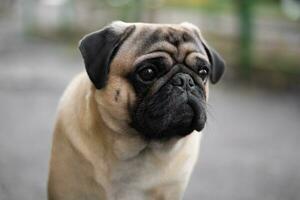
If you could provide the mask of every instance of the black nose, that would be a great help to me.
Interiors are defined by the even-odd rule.
[[[195,87],[195,84],[192,78],[189,74],[183,73],[177,73],[177,75],[176,73],[172,79],[172,85],[180,87],[187,89],[191,89]]]

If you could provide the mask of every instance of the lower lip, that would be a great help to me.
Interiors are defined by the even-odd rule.
[[[199,120],[194,118],[192,124],[193,128],[197,131],[201,131],[204,127],[204,124],[200,124],[200,121]]]
[[[201,113],[199,106],[195,104],[197,104],[195,97],[191,95],[189,95],[188,102],[188,103],[191,107],[194,113],[194,117],[191,124],[193,128],[194,129],[198,131],[200,131],[204,128],[204,124],[201,123],[201,119],[199,119],[200,117],[200,111]]]

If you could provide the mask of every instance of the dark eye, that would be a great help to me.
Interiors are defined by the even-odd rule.
[[[155,66],[150,66],[146,67],[139,71],[138,74],[143,81],[152,81],[156,76],[156,71],[154,67]]]
[[[206,67],[202,67],[198,72],[199,76],[203,79],[205,79],[207,77],[208,73],[208,68]]]

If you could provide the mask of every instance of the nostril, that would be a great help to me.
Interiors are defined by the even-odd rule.
[[[175,86],[183,86],[185,81],[182,77],[177,77],[172,80],[172,84]]]
[[[183,73],[179,73],[175,75],[172,80],[171,83],[174,86],[181,87],[186,89],[190,88],[190,89],[195,87],[195,83],[192,77],[188,74]]]

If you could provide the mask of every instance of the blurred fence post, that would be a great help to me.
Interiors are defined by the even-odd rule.
[[[252,44],[253,40],[252,39],[253,35],[252,16],[253,18],[252,12],[253,4],[254,0],[237,0],[238,11],[239,19],[239,33],[240,37],[239,46],[239,60],[240,72],[243,79],[249,80],[251,77],[252,55]]]

